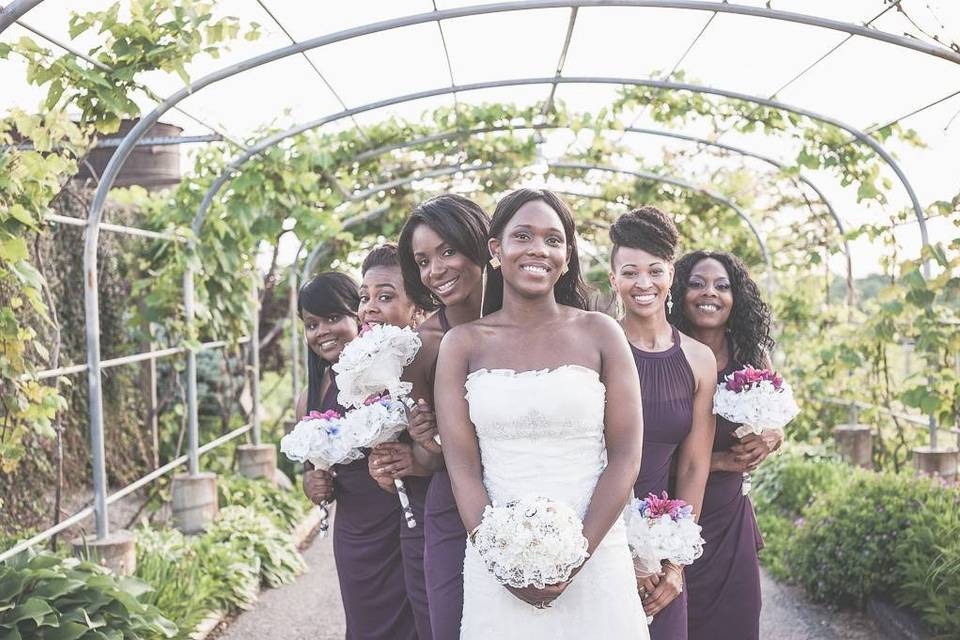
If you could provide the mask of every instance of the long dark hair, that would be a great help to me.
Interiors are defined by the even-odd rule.
[[[455,194],[443,194],[426,201],[415,208],[404,224],[397,243],[399,260],[405,288],[408,295],[417,306],[430,312],[439,306],[428,288],[422,283],[419,268],[414,258],[412,246],[412,237],[415,230],[420,224],[425,224],[454,248],[483,269],[488,259],[486,245],[490,219],[480,206],[465,197]]]
[[[329,271],[318,274],[301,287],[298,294],[298,312],[302,320],[304,310],[318,316],[343,315],[357,317],[359,302],[358,285],[351,277],[339,272]],[[308,346],[307,353],[308,386],[307,391],[307,411],[319,410],[321,402],[320,389],[324,374],[330,364],[315,353]]]
[[[489,238],[500,238],[506,226],[519,209],[525,204],[535,201],[542,201],[555,211],[560,219],[570,252],[567,272],[561,276],[554,286],[554,295],[558,303],[581,309],[587,309],[587,287],[582,277],[576,239],[576,232],[573,214],[567,205],[553,192],[543,189],[521,188],[506,195],[498,203],[490,225]],[[484,295],[483,316],[502,309],[504,286],[502,272],[498,269],[489,269]]]
[[[684,301],[688,288],[690,274],[695,266],[704,259],[715,259],[723,265],[730,279],[733,306],[727,324],[727,334],[734,362],[739,365],[764,366],[768,355],[776,344],[770,334],[771,312],[756,283],[749,275],[747,268],[740,258],[727,252],[700,250],[686,254],[675,263],[675,276],[672,292],[674,304],[668,320],[681,331],[690,335],[694,327],[686,315]]]

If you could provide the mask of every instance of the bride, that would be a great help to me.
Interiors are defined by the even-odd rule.
[[[602,314],[585,311],[584,286],[580,275],[573,217],[566,205],[550,191],[521,189],[504,197],[497,206],[490,228],[491,271],[485,292],[483,319],[453,328],[441,343],[435,379],[436,414],[446,462],[460,514],[468,531],[477,529],[486,504],[502,504],[522,496],[537,495],[570,505],[582,519],[590,557],[572,579],[540,589],[504,587],[495,580],[472,545],[467,546],[464,568],[464,602],[461,639],[498,638],[649,638],[620,515],[638,474],[642,443],[642,415],[639,379],[627,344],[616,322]]]

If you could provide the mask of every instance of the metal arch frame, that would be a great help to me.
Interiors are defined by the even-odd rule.
[[[549,166],[560,168],[575,168],[587,170],[598,170],[628,175],[657,182],[672,184],[688,190],[699,192],[730,208],[745,222],[757,241],[766,265],[766,285],[768,297],[773,293],[773,270],[764,240],[747,215],[737,206],[727,199],[696,185],[668,176],[586,164],[581,165],[558,163]],[[449,167],[373,186],[354,200],[359,200],[386,189],[393,188],[428,178],[493,169],[493,165],[488,163],[483,165]],[[306,258],[300,276],[301,282],[306,282],[316,262],[325,250],[329,248],[329,243],[321,241],[314,247]],[[341,229],[346,230],[365,222],[376,219],[388,211],[390,207],[383,207],[350,218],[343,222]],[[298,364],[300,342],[296,331],[292,330],[292,341],[291,350],[294,360],[292,385],[295,404],[299,395],[299,381],[296,376]],[[561,194],[615,204],[613,200],[599,195],[564,191],[556,191]],[[296,257],[290,268],[291,291],[296,284],[296,267],[299,256],[306,244],[306,239],[299,247]],[[296,304],[291,299],[290,312],[291,328],[296,326]]]
[[[367,160],[389,152],[431,142],[435,142],[457,137],[467,137],[478,134],[499,132],[556,129],[566,128],[548,124],[538,124],[529,126],[510,126],[478,128],[471,130],[452,130],[447,132],[426,136],[405,142],[388,145],[364,152],[354,157],[354,161]],[[785,164],[771,157],[732,145],[716,142],[703,138],[675,132],[633,127],[626,127],[623,132],[671,138],[713,147],[762,161],[782,171],[788,169]],[[852,254],[843,223],[831,202],[814,183],[800,172],[796,177],[790,176],[794,183],[798,180],[812,189],[829,212],[839,232],[845,257],[848,286],[847,304],[853,305],[852,288]]]
[[[98,278],[96,260],[100,220],[108,192],[135,144],[164,113],[188,96],[208,85],[275,60],[332,43],[391,29],[459,17],[532,9],[590,7],[656,7],[721,12],[773,19],[841,31],[917,51],[960,64],[960,55],[914,40],[833,20],[771,9],[691,0],[525,0],[519,2],[450,9],[403,17],[345,30],[255,56],[207,75],[174,93],[141,120],[127,135],[108,164],[91,204],[84,247],[84,270],[88,383],[92,454],[94,459],[94,484],[97,495],[105,493],[105,471],[103,461],[102,400],[100,354]],[[890,165],[909,193],[920,228],[924,246],[929,245],[922,209],[908,180],[894,160],[881,146],[862,132],[832,121],[852,133],[854,137],[871,146]],[[0,17],[0,32],[42,0],[15,1]],[[98,532],[106,532],[105,503],[97,499]],[[754,98],[740,94],[713,90],[704,92],[761,103]],[[677,83],[661,83],[660,87],[695,90],[695,85],[681,86]],[[567,83],[570,79],[553,77],[551,84]],[[797,114],[815,117],[812,113],[795,110]],[[768,105],[775,108],[779,103]]]
[[[642,86],[715,95],[763,105],[804,116],[843,129],[873,149],[897,175],[910,198],[920,231],[923,247],[929,244],[925,215],[911,184],[896,161],[881,145],[858,128],[828,116],[776,101],[737,92],[688,83],[657,80],[591,76],[587,77],[545,78],[532,78],[492,81],[422,91],[378,101],[357,107],[301,124],[263,139],[229,163],[207,191],[199,208],[192,229],[197,232],[205,214],[216,194],[230,178],[249,159],[286,139],[346,117],[351,117],[356,114],[424,98],[445,95],[452,93],[501,87],[557,83],[564,84],[610,84]]]
[[[12,24],[16,22],[20,17],[35,7],[43,2],[43,0],[15,0],[4,8],[0,8],[0,34]]]
[[[774,286],[772,262],[764,239],[748,215],[737,205],[723,196],[705,188],[677,178],[648,172],[629,170],[616,167],[579,163],[556,162],[548,165],[553,168],[564,169],[575,169],[587,171],[594,170],[633,176],[637,178],[665,183],[698,192],[724,205],[735,212],[747,226],[756,239],[760,249],[762,258],[766,266],[766,284],[768,296],[772,295]]]
[[[631,176],[641,179],[669,184],[700,193],[731,209],[741,218],[755,238],[760,249],[762,258],[767,267],[768,277],[768,287],[773,283],[769,277],[772,273],[772,262],[764,239],[747,214],[733,202],[723,196],[690,182],[674,177],[648,172],[629,170],[616,167],[590,164],[586,163],[557,162],[547,165],[552,168],[589,171],[594,170]],[[380,191],[405,185],[413,182],[430,178],[456,174],[490,170],[496,168],[490,162],[482,165],[454,166],[403,178],[375,186],[364,192],[363,199]],[[324,244],[320,243],[311,252],[305,264],[302,276],[305,280],[313,264],[316,255]],[[376,210],[363,216],[379,214],[382,210]],[[348,221],[357,220],[358,216]],[[358,222],[364,222],[367,218]]]

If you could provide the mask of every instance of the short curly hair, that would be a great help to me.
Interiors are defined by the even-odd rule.
[[[683,301],[688,290],[690,274],[696,265],[706,259],[714,259],[723,265],[729,277],[734,302],[727,324],[728,337],[734,361],[740,365],[750,365],[758,368],[766,366],[768,355],[776,344],[770,334],[771,314],[769,305],[764,301],[758,286],[750,276],[746,266],[740,258],[727,252],[699,250],[685,254],[675,264],[675,276],[672,288],[672,297],[676,301],[669,316],[669,322],[679,330],[690,335],[693,327],[685,312]]]
[[[669,262],[673,262],[679,240],[679,235],[676,225],[670,216],[653,206],[643,206],[621,215],[608,230],[613,247],[611,253],[611,261],[620,247],[640,249]]]

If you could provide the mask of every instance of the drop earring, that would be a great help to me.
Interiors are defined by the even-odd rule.
[[[501,264],[500,260],[499,259],[495,254],[494,256],[490,258],[489,262],[490,266],[494,269],[496,269],[500,268]]]
[[[671,290],[668,296],[666,305],[667,309],[667,313],[668,315],[672,314],[672,310],[674,305],[673,301],[672,292]]]

